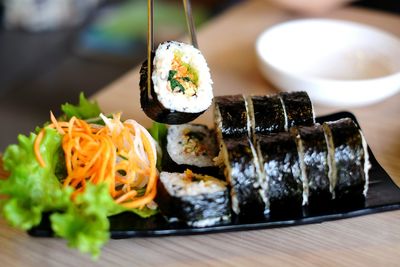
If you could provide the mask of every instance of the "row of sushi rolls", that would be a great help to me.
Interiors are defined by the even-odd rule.
[[[177,220],[191,227],[203,227],[231,223],[236,218],[252,220],[256,218],[267,218],[276,214],[299,212],[355,197],[364,199],[368,191],[368,172],[370,167],[367,144],[361,131],[352,119],[346,118],[316,124],[314,109],[307,92],[283,92],[271,95],[230,95],[213,97],[210,71],[204,58],[199,50],[188,44],[171,41],[161,44],[155,53],[153,61],[151,93],[154,102],[148,103],[149,99],[144,99],[146,90],[147,68],[144,64],[141,71],[142,108],[152,119],[169,124],[168,133],[163,147],[162,170],[159,174],[156,201],[162,214],[171,221]],[[209,129],[206,125],[188,123],[209,108],[214,101],[214,127]]]

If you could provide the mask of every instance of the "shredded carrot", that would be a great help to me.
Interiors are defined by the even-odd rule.
[[[137,195],[137,191],[133,190],[132,190],[127,193],[123,195],[117,199],[116,200],[117,203],[121,203],[128,199],[128,198],[135,197]]]
[[[55,117],[51,111],[50,112],[50,118],[52,123],[60,134],[65,134],[64,130],[61,127]]]
[[[40,153],[40,144],[44,136],[44,129],[42,129],[37,136],[34,143],[34,152],[37,160],[40,165],[40,166],[44,168],[46,165]]]
[[[110,119],[102,115],[101,116],[107,126],[92,125],[73,116],[68,122],[59,121],[50,113],[51,124],[47,127],[53,128],[63,135],[62,146],[65,156],[67,175],[62,183],[64,187],[70,186],[76,189],[72,198],[85,191],[87,181],[96,184],[104,182],[108,184],[110,194],[117,203],[128,208],[142,208],[153,201],[156,195],[158,174],[156,167],[157,156],[155,142],[145,128],[133,120],[121,122],[120,114],[116,114]],[[43,129],[38,135],[35,141],[35,156],[42,167],[46,166],[40,154],[40,144],[44,134]],[[145,193],[139,195],[139,191]]]

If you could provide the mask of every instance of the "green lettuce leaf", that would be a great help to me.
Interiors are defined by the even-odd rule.
[[[160,172],[162,169],[162,151],[164,151],[164,147],[166,142],[166,138],[168,130],[167,126],[164,124],[156,122],[153,122],[152,127],[148,130],[150,134],[159,145],[161,149],[157,149],[157,157],[158,159],[156,165],[157,163],[157,168]]]
[[[66,198],[61,188],[61,184],[55,174],[56,168],[60,162],[61,137],[55,129],[46,128],[44,136],[40,145],[41,154],[46,164],[44,168],[40,166],[36,159],[33,148],[36,135],[32,133],[29,137],[22,135],[18,136],[19,145],[11,145],[6,149],[3,160],[5,170],[10,171],[9,179],[0,181],[0,193],[9,197],[2,203],[3,215],[12,226],[27,230],[40,223],[42,212],[58,209],[65,205]]]
[[[108,185],[104,183],[96,185],[88,183],[84,192],[78,195],[73,202],[72,201],[64,213],[53,213],[50,217],[52,228],[56,235],[66,239],[70,247],[76,248],[85,253],[90,253],[95,259],[99,256],[101,247],[109,240],[109,223],[108,216],[126,211],[131,211],[142,217],[148,217],[154,215],[158,211],[145,208],[141,210],[137,209],[127,209],[115,203],[108,191]]]
[[[50,217],[52,228],[56,235],[66,239],[70,247],[76,248],[85,253],[91,253],[94,258],[99,256],[101,247],[109,240],[109,221],[107,216],[116,204],[113,200],[108,191],[108,185],[106,184],[95,185],[88,183],[84,192],[76,196],[74,202],[71,201],[64,213],[53,213]]]
[[[98,102],[91,102],[85,97],[83,92],[81,92],[79,96],[79,103],[78,105],[74,105],[67,103],[62,105],[61,108],[65,115],[67,120],[68,120],[74,116],[80,119],[84,120],[98,117],[101,112],[101,111],[97,103]]]
[[[149,132],[156,142],[161,143],[165,140],[167,133],[168,130],[166,125],[161,123],[155,122],[153,122],[152,127],[148,129]]]

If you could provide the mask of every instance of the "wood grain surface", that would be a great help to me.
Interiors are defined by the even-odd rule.
[[[33,238],[21,231],[9,227],[4,220],[0,219],[0,266],[182,266],[371,266],[400,266],[400,211],[394,211],[348,219],[294,227],[192,236],[152,238],[138,238],[122,240],[111,240],[104,248],[99,262],[92,262],[89,257],[67,248],[65,241],[53,238]],[[254,48],[255,39],[263,30],[277,23],[299,18],[269,5],[264,1],[247,1],[236,6],[207,24],[198,33],[199,44],[210,66],[214,82],[215,95],[244,93],[262,94],[278,92],[261,75],[258,70]],[[357,116],[369,144],[378,160],[396,182],[400,185],[400,104],[400,94],[381,103],[363,108],[333,108],[316,106],[317,116],[341,110],[349,110]],[[150,123],[139,107],[138,67],[100,92],[95,97],[105,112],[123,111],[125,118],[133,118],[149,127]],[[332,13],[328,17],[361,22],[375,26],[400,36],[400,17],[361,9],[345,7]],[[210,125],[212,121],[212,112],[207,112],[196,121]]]

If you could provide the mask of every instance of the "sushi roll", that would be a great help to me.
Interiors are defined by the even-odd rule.
[[[149,90],[147,80],[148,76],[147,65],[147,60],[142,66],[140,74],[141,106],[145,113],[152,119],[161,123],[174,124],[182,124],[193,120],[205,111],[211,105],[213,97],[211,75],[205,59],[199,50],[195,48],[191,45],[174,41],[169,41],[160,44],[154,54],[151,74],[151,87]]]
[[[332,199],[332,195],[330,191],[330,182],[328,174],[329,173],[328,154],[328,147],[326,143],[323,127],[319,124],[315,124],[314,126],[300,126],[291,128],[291,133],[294,135],[300,160],[300,164],[303,184],[303,199],[308,200],[302,203],[305,204],[309,204],[312,206],[316,206],[321,203],[325,203]]]
[[[286,131],[285,130],[286,121],[285,116],[285,112],[283,107],[282,102],[278,95],[274,95],[270,96],[247,96],[247,102],[249,107],[250,113],[250,117],[253,135],[262,134],[269,134],[274,133]]]
[[[262,174],[266,183],[266,196],[271,214],[287,214],[299,211],[302,206],[304,197],[303,194],[303,183],[301,173],[299,156],[297,150],[296,144],[290,133],[286,132],[283,132],[278,134],[266,136],[258,136],[257,141],[257,151],[260,162]]]
[[[250,136],[251,130],[250,121],[247,103],[243,95],[233,95],[231,96],[219,96],[215,97],[215,106],[214,117],[217,131],[219,139],[224,138],[235,138],[245,136]]]
[[[313,106],[311,100],[306,92],[301,91],[297,92],[288,92],[280,93],[279,95],[282,102],[285,113],[286,121],[285,126],[285,130],[288,131],[292,127],[297,125],[310,126],[315,123],[315,118]]]
[[[227,223],[231,220],[229,194],[225,182],[210,176],[195,174],[188,170],[183,173],[177,173],[161,172],[158,184],[158,192],[156,201],[159,206],[162,213],[170,218],[176,218],[190,226],[195,227],[203,227],[210,226],[222,223]]]
[[[225,176],[231,188],[231,195],[232,209],[236,215],[243,217],[246,216],[249,218],[262,217],[266,211],[265,200],[263,198],[264,194],[262,186],[265,182],[261,180],[260,169],[258,159],[253,145],[247,136],[246,137],[233,139],[224,139],[221,150],[225,163]]]
[[[187,169],[190,169],[196,173],[213,175],[217,175],[219,169],[216,165],[215,167],[213,159],[218,155],[218,148],[215,133],[206,126],[197,124],[184,124],[180,125],[173,125],[169,126],[167,136],[167,143],[166,147],[165,160],[163,160],[163,170],[168,171],[183,171]]]
[[[328,145],[328,156],[330,167],[329,175],[331,192],[333,193],[334,198],[339,199],[347,196],[360,195],[366,195],[368,190],[368,173],[370,166],[366,142],[361,132],[355,123],[349,118],[345,118],[337,121],[323,123],[326,141]]]

